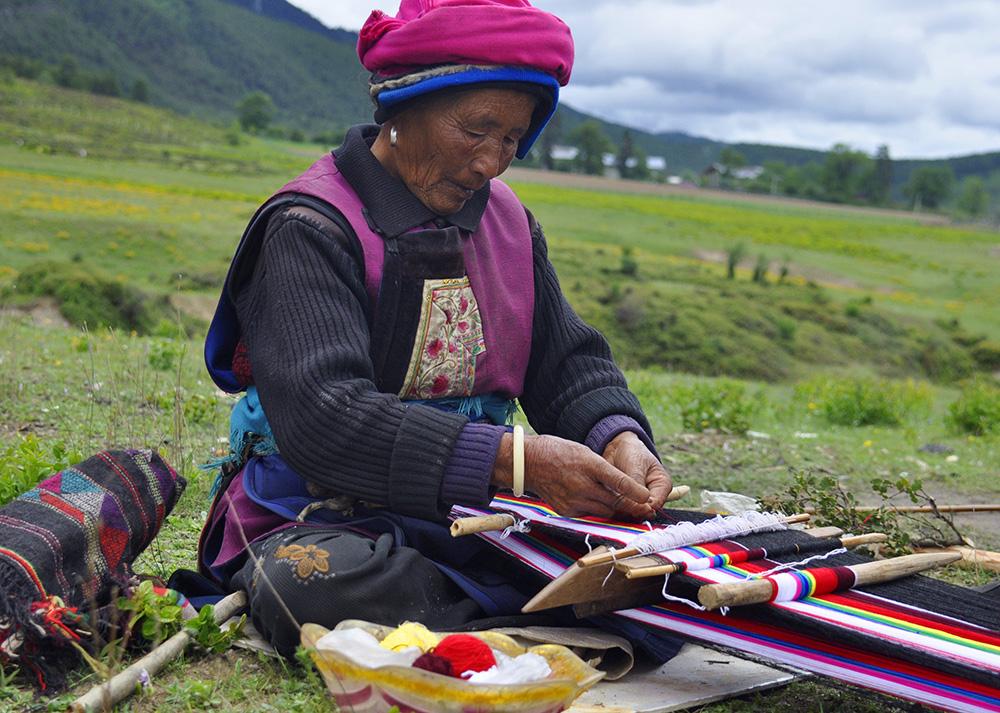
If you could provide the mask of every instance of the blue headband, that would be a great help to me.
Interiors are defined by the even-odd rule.
[[[558,103],[559,89],[559,82],[549,74],[534,69],[513,67],[498,67],[496,68],[472,68],[448,74],[434,75],[405,86],[384,90],[376,94],[377,105],[384,111],[389,111],[407,101],[439,90],[482,83],[505,82],[525,83],[540,86],[551,94],[551,102],[547,111],[542,115],[535,115],[528,131],[520,140],[516,156],[522,159],[527,155],[536,140],[555,112]]]

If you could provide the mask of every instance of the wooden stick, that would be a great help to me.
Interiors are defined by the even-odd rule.
[[[677,485],[672,488],[666,499],[666,502],[673,502],[681,499],[687,496],[690,492],[690,487],[686,485]]]
[[[451,536],[456,537],[490,531],[500,531],[516,524],[517,520],[513,514],[499,513],[490,515],[459,518],[453,521],[450,530]],[[679,500],[689,494],[691,487],[684,485],[678,485],[672,489],[666,500],[668,502]]]
[[[450,532],[453,537],[458,537],[482,532],[503,530],[516,524],[518,519],[512,514],[495,514],[491,515],[460,518],[453,521],[450,528]]]
[[[961,553],[949,553],[918,554],[908,555],[891,559],[854,565],[849,568],[854,571],[856,579],[854,586],[858,587],[897,579],[930,569],[952,563],[962,558]],[[703,586],[698,590],[698,601],[710,611],[723,607],[741,606],[768,602],[772,594],[772,583],[768,578],[747,581]]]
[[[915,551],[921,553],[944,552],[957,552],[962,555],[962,560],[958,562],[959,566],[974,568],[980,567],[984,569],[996,572],[1000,572],[1000,552],[987,551],[965,546],[953,546],[945,548],[916,548]]]
[[[644,598],[643,604],[663,599],[659,595],[663,584],[654,579],[647,579],[643,582],[630,581],[619,571],[607,568],[601,567],[582,567],[578,559],[558,577],[546,585],[522,608],[522,612],[529,613],[566,605],[590,602],[618,601],[627,598]],[[815,528],[801,532],[818,537],[838,536],[843,532],[835,528]],[[632,561],[662,564],[662,560],[651,557],[638,557]],[[607,553],[609,548],[601,546],[594,549],[591,554]]]
[[[150,676],[156,675],[169,663],[180,655],[191,641],[191,636],[187,630],[182,630],[163,642],[147,654],[107,681],[91,688],[88,692],[74,701],[68,709],[74,713],[91,713],[95,711],[109,710],[135,692],[141,674],[144,670]],[[245,592],[239,591],[227,596],[216,604],[213,611],[215,622],[221,625],[238,611],[246,606],[247,600]]]
[[[650,556],[650,558],[633,558],[623,562],[616,562],[615,567],[625,575],[628,580],[650,577],[662,576],[675,573],[684,569],[683,565],[672,563],[664,563],[661,559],[657,564],[653,565],[639,563],[637,560],[658,559]],[[840,540],[840,546],[849,549],[862,545],[885,542],[888,538],[884,533],[873,533],[859,536],[845,537]]]
[[[813,537],[817,538],[840,537],[844,535],[844,532],[841,528],[833,526],[825,526],[823,527],[807,528],[801,531]]]
[[[576,563],[585,568],[598,565],[611,563],[615,561],[632,557],[642,554],[640,550],[634,547],[627,547],[613,552],[607,551],[599,553],[595,551],[580,558]],[[784,518],[783,522],[787,524],[793,524],[807,521],[811,518],[811,514],[803,513]]]
[[[1000,504],[960,504],[958,505],[946,505],[896,506],[890,505],[886,508],[894,512],[907,513],[932,513],[936,512],[951,513],[1000,512]],[[872,512],[878,510],[879,506],[857,506],[852,509],[856,512]],[[816,509],[808,506],[805,511],[814,514]]]

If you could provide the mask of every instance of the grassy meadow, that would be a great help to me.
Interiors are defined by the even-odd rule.
[[[872,501],[871,480],[917,479],[941,502],[996,501],[1000,451],[1000,403],[991,374],[1000,367],[1000,234],[961,227],[924,225],[904,214],[890,216],[728,199],[629,194],[622,186],[604,193],[522,182],[513,187],[542,224],[564,289],[575,308],[607,334],[652,422],[662,457],[677,481],[701,489],[733,491],[759,497],[786,491],[797,474],[829,475],[864,501]],[[263,199],[328,148],[248,137],[141,105],[9,79],[0,81],[0,502],[33,484],[40,475],[106,447],[157,447],[188,480],[188,489],[157,541],[138,563],[139,570],[166,577],[175,567],[191,567],[213,475],[197,465],[225,452],[230,397],[217,390],[203,369],[200,346],[231,256],[246,222]],[[176,664],[122,710],[197,710],[241,706],[249,710],[326,710],[325,695],[307,673],[249,654],[233,652],[190,665]],[[809,683],[770,697],[809,696],[818,709],[859,710],[868,704],[863,695]],[[45,709],[8,670],[0,682],[0,710]],[[989,515],[960,518],[961,531],[982,545],[1000,548],[1000,529]],[[726,253],[742,243],[746,253],[732,280],[726,277]],[[983,428],[964,427],[954,414],[969,412]],[[865,396],[845,397],[843,384],[865,386]],[[970,583],[989,579],[983,572],[960,574]],[[721,705],[712,710],[738,710],[747,702]],[[766,268],[763,280],[751,278],[756,264]]]

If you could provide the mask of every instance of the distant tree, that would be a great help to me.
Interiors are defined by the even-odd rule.
[[[747,163],[745,156],[737,150],[730,147],[725,147],[721,152],[719,158],[719,162],[724,165],[727,169],[733,169],[745,166]]]
[[[561,138],[562,134],[562,116],[561,112],[557,110],[546,126],[540,138],[541,158],[542,167],[548,170],[555,170],[555,161],[553,157],[553,151],[555,146]]]
[[[148,103],[149,99],[149,87],[146,81],[141,78],[134,81],[129,94],[130,98],[134,101],[144,103]]]
[[[590,120],[581,124],[571,133],[570,140],[578,149],[577,163],[580,169],[585,173],[593,175],[599,175],[603,173],[603,155],[612,150],[613,145],[596,121]]]
[[[765,254],[761,253],[758,256],[752,275],[752,281],[759,284],[767,284],[767,273],[769,264],[769,260]]]
[[[634,165],[630,170],[630,178],[637,180],[648,180],[650,177],[650,171],[647,162],[647,156],[644,150],[640,146],[635,146],[633,150],[633,157]]]
[[[784,162],[778,161],[765,161],[763,165],[764,171],[756,180],[756,190],[759,192],[766,192],[773,195],[777,195],[784,191],[784,187],[788,181],[789,168]]]
[[[852,150],[847,144],[836,144],[826,156],[821,173],[820,182],[826,196],[827,200],[846,203],[856,198],[862,193],[864,178],[870,169],[871,159],[863,152]]]
[[[82,80],[78,64],[75,59],[68,55],[64,55],[54,73],[53,78],[57,85],[68,88],[79,88]]]
[[[19,77],[27,79],[37,79],[44,69],[43,63],[37,60],[21,56],[8,56],[4,62],[13,69],[15,74]]]
[[[120,96],[120,89],[118,80],[112,71],[106,71],[92,75],[88,80],[87,84],[90,91],[96,94],[115,97]]]
[[[826,196],[820,180],[823,170],[822,164],[812,161],[800,166],[791,167],[786,171],[781,190],[787,195],[803,198],[821,200],[825,200]]]
[[[617,158],[617,165],[620,177],[626,179],[632,177],[632,166],[630,166],[634,159],[635,149],[631,129],[625,129]]]
[[[274,103],[268,94],[258,90],[248,94],[237,104],[238,119],[243,130],[250,132],[258,132],[266,130],[272,120],[274,112]]]
[[[963,214],[976,219],[986,214],[989,208],[989,197],[984,180],[977,176],[969,176],[962,181],[956,207]]]
[[[869,197],[871,202],[876,205],[886,205],[890,202],[893,173],[893,165],[888,145],[879,145],[874,160],[874,174]]]
[[[746,245],[743,243],[739,243],[730,247],[727,251],[727,279],[734,280],[736,269],[739,263],[743,258],[746,253]]]
[[[905,196],[909,199],[914,210],[918,210],[922,207],[937,208],[949,197],[953,188],[954,180],[954,174],[949,166],[924,166],[917,169],[912,173],[909,180],[903,190]]]

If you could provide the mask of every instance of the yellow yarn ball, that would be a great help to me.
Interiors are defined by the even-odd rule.
[[[380,643],[381,646],[393,651],[398,651],[410,647],[416,647],[425,653],[436,646],[439,641],[439,637],[427,629],[424,625],[414,622],[405,622],[396,629],[388,634]]]

